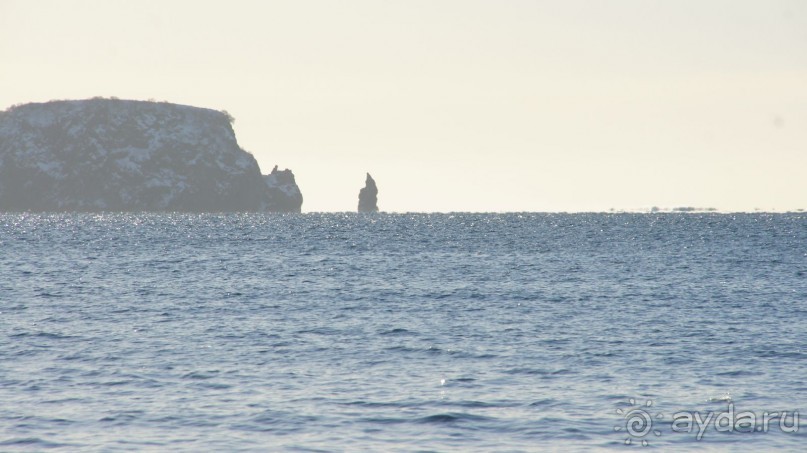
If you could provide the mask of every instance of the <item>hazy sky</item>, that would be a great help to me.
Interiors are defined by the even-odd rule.
[[[265,173],[275,164],[293,169],[304,195],[303,211],[354,211],[368,170],[379,184],[379,208],[389,211],[569,211],[691,206],[737,210],[807,208],[807,0],[516,0],[218,1],[192,0],[0,0],[0,110],[18,103],[99,96],[159,100],[227,110],[237,119],[234,126],[240,145],[255,156]]]

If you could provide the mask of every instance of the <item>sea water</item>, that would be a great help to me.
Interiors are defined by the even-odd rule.
[[[0,451],[520,451],[626,449],[800,450],[807,444],[807,422],[794,413],[807,410],[807,214],[386,214],[208,215],[170,214],[22,214],[0,214]]]

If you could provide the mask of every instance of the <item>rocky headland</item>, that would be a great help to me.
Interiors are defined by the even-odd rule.
[[[301,212],[302,196],[290,170],[278,171],[263,176],[254,157],[238,145],[232,126],[232,118],[226,112],[168,103],[95,98],[76,101],[57,101],[19,105],[0,113],[0,211],[174,211],[197,212]]]

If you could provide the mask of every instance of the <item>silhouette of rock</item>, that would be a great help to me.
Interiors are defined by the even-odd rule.
[[[361,189],[359,195],[358,212],[378,212],[377,199],[378,190],[375,182],[369,173],[367,173],[365,187]]]
[[[279,172],[276,164],[271,173],[263,176],[264,181],[269,189],[269,205],[268,210],[278,212],[301,212],[301,206],[303,202],[303,197],[299,188],[296,183],[292,171],[288,169]]]
[[[299,211],[303,196],[293,193],[286,174],[274,176],[274,189],[261,173],[255,158],[239,147],[231,124],[232,118],[225,112],[173,104],[96,98],[90,100],[49,102],[17,106],[0,113],[0,211],[175,211],[216,212],[286,210]],[[277,191],[294,199],[297,204],[287,204]]]

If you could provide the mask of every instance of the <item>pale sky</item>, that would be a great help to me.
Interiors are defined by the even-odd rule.
[[[275,165],[293,170],[304,196],[303,211],[354,211],[368,170],[379,186],[379,207],[385,211],[597,211],[687,206],[749,211],[807,209],[807,0],[396,0],[209,1],[205,0],[0,0],[0,110],[19,103],[100,96],[163,101],[227,110],[236,118],[234,128],[240,145],[255,156],[265,174]]]

